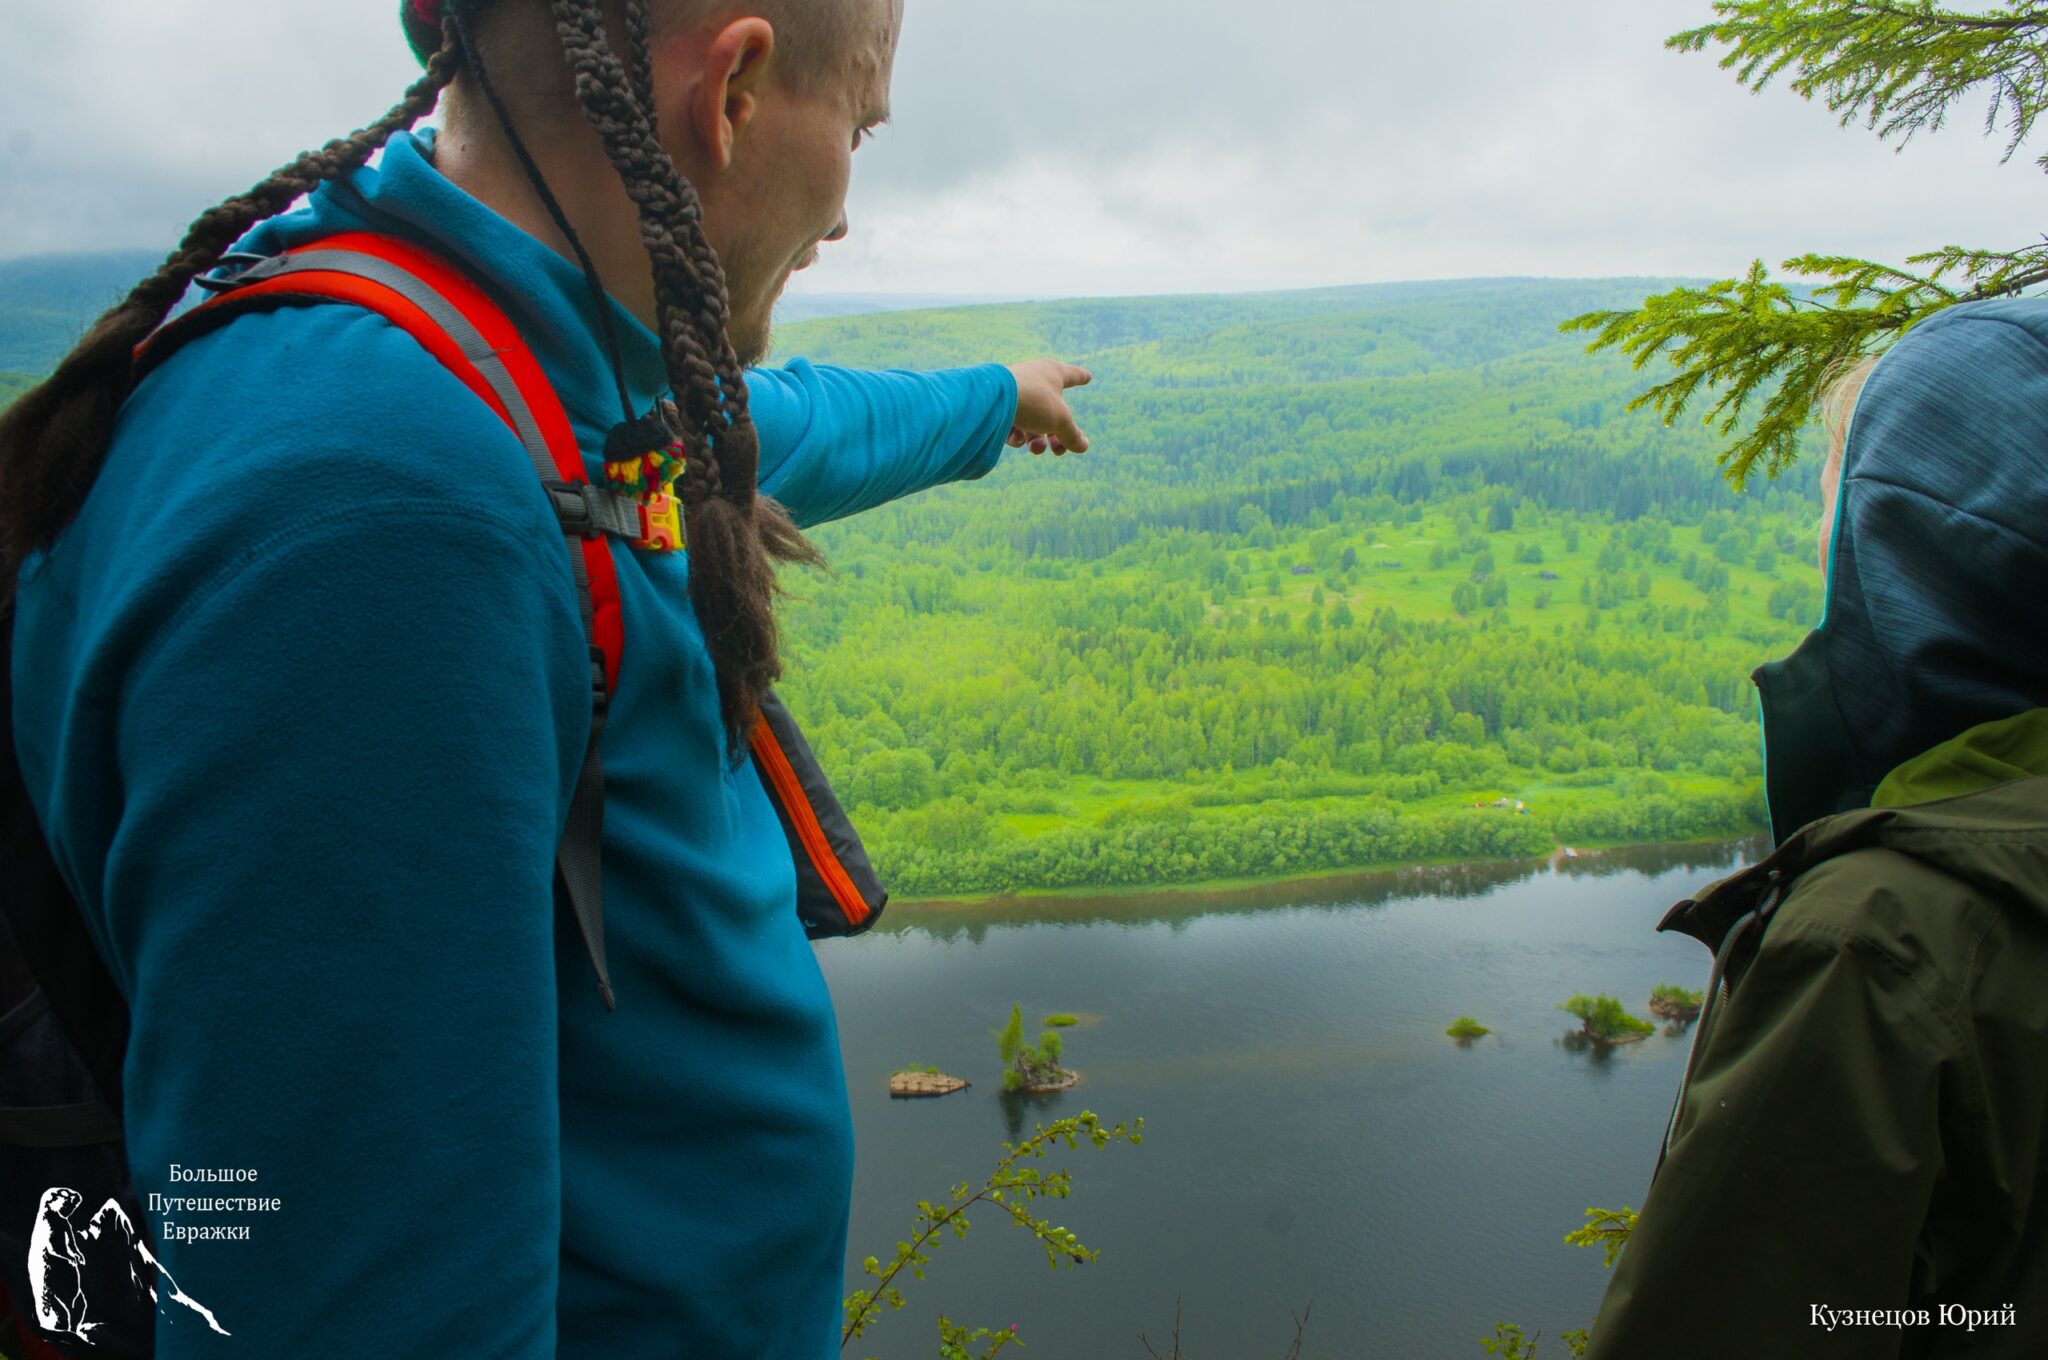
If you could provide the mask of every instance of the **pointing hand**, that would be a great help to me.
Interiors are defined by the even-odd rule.
[[[1056,455],[1069,451],[1082,452],[1089,447],[1087,437],[1079,428],[1064,395],[1067,389],[1089,383],[1093,376],[1085,369],[1048,358],[1010,366],[1018,386],[1018,407],[1007,443],[1013,448],[1028,445],[1035,455],[1049,449]]]

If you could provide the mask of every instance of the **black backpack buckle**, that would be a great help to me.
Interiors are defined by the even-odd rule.
[[[221,293],[281,273],[290,268],[289,257],[283,255],[271,256],[248,252],[232,252],[221,257],[218,266],[231,271],[223,274],[200,275],[193,280],[194,285],[208,292]]]
[[[601,714],[608,708],[609,692],[608,669],[606,655],[600,646],[592,645],[588,648],[591,663],[593,712]]]
[[[592,493],[594,489],[587,482],[573,483],[556,480],[542,483],[564,532],[583,538],[597,537],[602,531],[597,524],[597,511]]]

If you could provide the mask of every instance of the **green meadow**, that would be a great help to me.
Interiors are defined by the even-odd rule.
[[[1089,365],[1097,382],[1074,397],[1092,451],[1059,459],[1012,452],[997,473],[817,530],[833,574],[792,579],[790,673],[782,685],[898,895],[912,897],[1191,885],[1630,842],[1731,837],[1761,829],[1760,763],[1748,671],[1791,648],[1820,614],[1816,489],[1803,471],[1737,496],[1718,478],[1709,434],[1625,411],[1635,375],[1555,334],[1562,316],[1639,297],[1657,282],[1499,280],[1224,298],[1097,300],[853,317],[785,327],[777,349],[823,362],[921,367],[1056,354]]]

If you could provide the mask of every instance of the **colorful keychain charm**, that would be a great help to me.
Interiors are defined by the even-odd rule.
[[[638,419],[615,426],[607,437],[604,464],[606,480],[614,489],[631,496],[640,507],[643,532],[632,546],[655,552],[684,551],[685,545],[680,500],[673,487],[688,465],[683,442],[658,407]]]
[[[642,503],[643,538],[634,544],[652,551],[680,551],[684,549],[683,532],[679,500],[669,492],[655,492]]]

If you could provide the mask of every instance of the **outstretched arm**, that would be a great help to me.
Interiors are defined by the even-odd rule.
[[[1086,371],[1045,359],[1009,368],[994,364],[926,372],[853,370],[794,360],[781,369],[755,369],[748,374],[751,404],[761,443],[760,486],[785,505],[800,526],[808,527],[850,515],[932,486],[986,475],[999,461],[1004,445],[1081,450],[1087,443],[1062,395],[1066,388],[1088,380]]]

